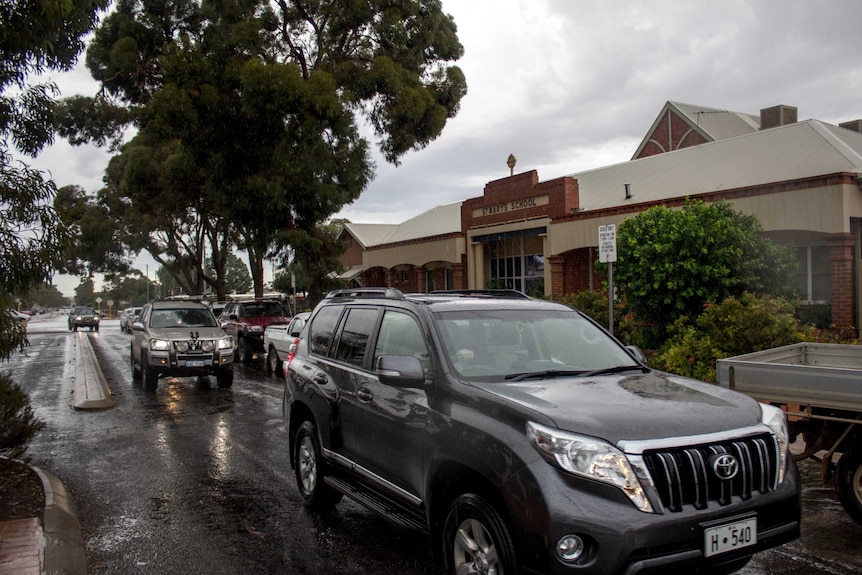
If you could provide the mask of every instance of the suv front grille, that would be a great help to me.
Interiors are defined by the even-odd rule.
[[[775,440],[767,434],[722,442],[695,446],[645,451],[644,459],[665,509],[672,512],[682,511],[685,506],[690,505],[697,509],[704,509],[710,501],[727,506],[735,496],[747,501],[755,492],[766,493],[775,489],[778,477],[777,462],[777,446]],[[712,463],[722,454],[732,455],[738,463],[736,475],[730,479],[720,479]]]

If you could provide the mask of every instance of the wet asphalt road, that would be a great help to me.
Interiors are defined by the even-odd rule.
[[[89,334],[100,364],[117,401],[116,408],[95,412],[76,412],[69,406],[75,363],[75,338],[66,330],[65,318],[32,321],[29,352],[0,368],[12,370],[15,381],[29,393],[34,413],[48,425],[30,445],[32,462],[60,477],[73,496],[84,533],[91,574],[314,574],[395,573],[409,575],[442,575],[432,561],[429,538],[393,526],[345,498],[333,514],[323,515],[304,509],[294,485],[281,418],[282,382],[265,374],[262,361],[237,366],[233,388],[224,391],[191,378],[161,380],[154,393],[132,383],[129,365],[129,336],[120,332],[116,321],[105,321],[99,332]],[[799,463],[804,480],[803,539],[759,555],[741,573],[747,575],[818,573],[845,575],[862,573],[862,527],[850,520],[836,501],[833,488],[819,486],[819,466],[810,461]]]

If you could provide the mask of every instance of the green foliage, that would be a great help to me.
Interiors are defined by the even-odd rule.
[[[18,386],[11,379],[8,373],[0,373],[0,456],[15,459],[21,459],[25,452],[27,443],[44,427],[44,423],[38,420],[31,409],[28,395]]]
[[[797,316],[803,324],[811,325],[820,329],[826,329],[830,327],[832,314],[831,309],[831,304],[827,303],[821,304],[814,304],[798,305],[796,312]]]
[[[567,294],[559,297],[557,301],[580,311],[594,320],[600,325],[606,328],[609,324],[608,307],[608,301],[606,293],[601,292],[585,290],[574,294]]]
[[[715,360],[804,341],[814,341],[817,332],[811,327],[800,324],[794,315],[795,305],[788,300],[769,297],[759,297],[751,293],[745,293],[738,297],[729,297],[719,304],[707,304],[702,314],[693,321],[685,316],[679,317],[670,330],[671,338],[654,359],[654,366],[671,372],[707,381],[715,381]]]
[[[696,318],[706,302],[717,301],[749,291],[758,294],[794,297],[792,275],[796,265],[792,251],[765,238],[756,218],[736,212],[725,202],[708,203],[696,201],[689,202],[680,210],[663,207],[652,208],[622,223],[618,231],[618,261],[614,270],[619,292],[637,319],[652,324],[655,330],[653,342],[663,341],[668,327],[681,317]]]
[[[230,251],[227,255],[225,266],[225,289],[227,293],[241,294],[248,293],[252,287],[252,279],[247,265],[237,256]],[[207,273],[212,276],[212,259],[207,261]]]
[[[449,64],[463,55],[453,19],[443,13],[440,0],[409,0],[395,3],[322,1],[302,4],[236,0],[221,2],[120,0],[100,25],[87,52],[87,67],[104,88],[99,97],[67,99],[62,108],[63,134],[75,142],[116,143],[123,122],[132,122],[138,133],[109,166],[103,203],[128,232],[123,243],[133,251],[145,248],[183,284],[200,278],[222,290],[224,262],[214,264],[215,279],[203,274],[202,244],[209,240],[211,254],[222,254],[235,245],[247,252],[256,294],[262,291],[263,258],[301,253],[308,271],[331,255],[304,251],[327,246],[317,235],[316,226],[356,199],[374,175],[368,142],[359,129],[363,123],[371,126],[386,160],[395,164],[406,152],[423,148],[440,134],[447,120],[454,116],[467,89],[462,71]],[[284,245],[286,235],[295,243]]]
[[[346,244],[338,240],[346,220],[334,219],[325,224],[317,225],[311,231],[289,230],[281,233],[278,237],[276,245],[282,248],[280,262],[285,272],[286,278],[279,280],[281,284],[287,283],[287,289],[283,293],[293,293],[290,284],[290,272],[295,274],[297,292],[306,292],[310,301],[318,301],[331,290],[343,287],[342,282],[332,277],[331,272],[340,272],[344,269],[339,259],[346,248]]]
[[[131,262],[121,242],[121,233],[118,221],[112,217],[106,206],[77,186],[66,186],[59,189],[54,202],[54,206],[61,219],[70,232],[62,251],[63,260],[60,270],[71,275],[89,276],[95,273],[129,273]]]
[[[69,300],[61,293],[57,287],[52,284],[43,283],[32,289],[23,300],[23,305],[29,308],[43,309],[58,308],[65,306],[69,304]]]
[[[28,76],[53,70],[62,71],[71,69],[83,47],[83,38],[93,27],[99,10],[107,7],[107,0],[4,0],[0,5],[0,206],[0,359],[7,360],[15,350],[22,350],[26,343],[26,334],[22,325],[9,314],[17,297],[24,296],[34,287],[49,280],[59,260],[58,254],[66,241],[67,232],[51,204],[57,189],[53,181],[43,179],[42,173],[12,159],[11,148],[32,157],[54,138],[54,98],[58,89],[52,84],[27,84]],[[28,397],[4,373],[0,378],[0,452],[14,457],[24,452],[26,443],[41,425],[30,412]]]
[[[96,298],[95,289],[95,285],[92,278],[83,278],[75,289],[75,294],[74,301],[75,305],[89,305],[95,308],[96,307],[95,296]]]
[[[102,296],[104,301],[110,300],[114,300],[114,310],[120,310],[126,307],[141,306],[148,301],[156,297],[156,287],[142,274],[136,277],[122,276],[112,276],[108,281],[104,295]]]

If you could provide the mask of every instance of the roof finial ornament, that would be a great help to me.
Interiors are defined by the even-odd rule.
[[[510,154],[507,160],[507,164],[510,169],[510,176],[512,176],[513,175],[514,167],[517,161],[516,157],[511,153]]]

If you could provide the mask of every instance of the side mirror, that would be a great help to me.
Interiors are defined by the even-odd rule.
[[[628,345],[630,346],[626,346],[627,351],[639,362],[646,365],[646,359],[642,351],[638,347],[633,345]]]
[[[382,356],[377,360],[376,372],[382,383],[396,387],[420,387],[424,386],[425,380],[425,373],[418,358],[411,356]]]
[[[144,326],[140,321],[136,321],[132,323],[131,328],[132,330],[137,331],[142,331],[144,330]]]

